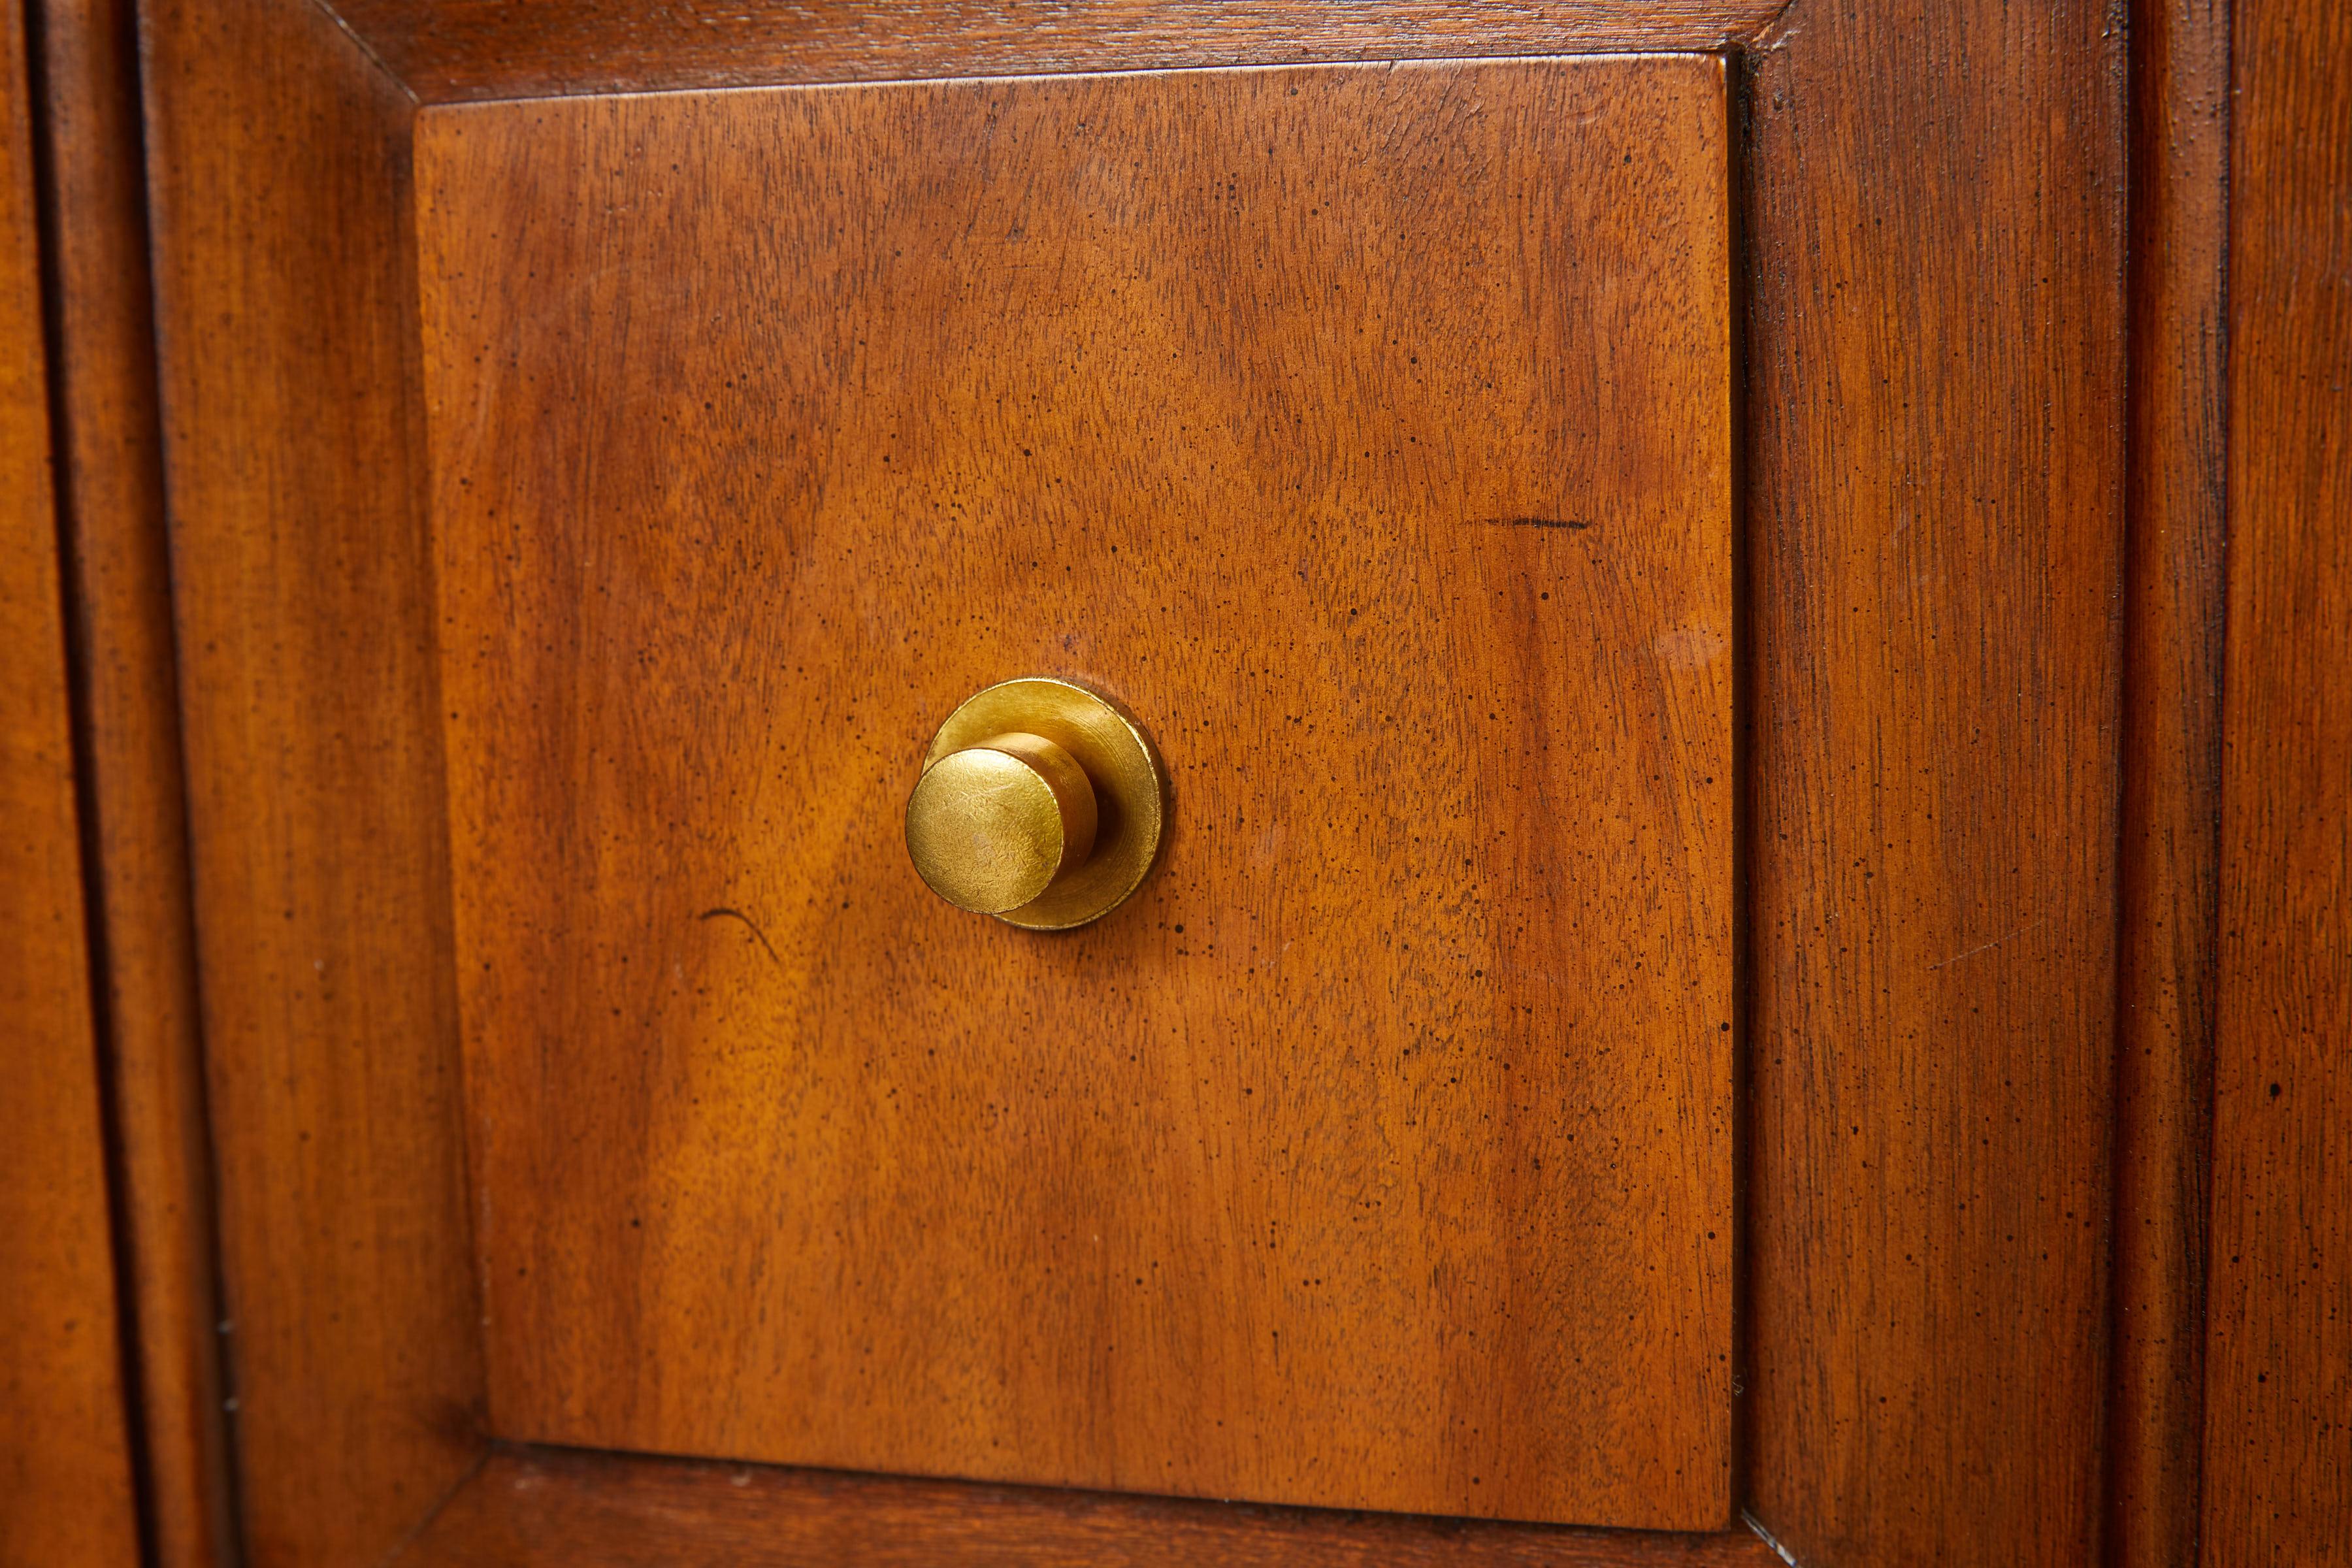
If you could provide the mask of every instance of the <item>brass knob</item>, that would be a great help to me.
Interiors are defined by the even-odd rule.
[[[910,858],[922,879],[949,904],[1033,929],[1068,929],[1098,919],[1128,897],[1148,874],[1160,842],[1166,813],[1166,773],[1140,725],[1111,700],[1076,683],[1053,678],[1025,678],[990,687],[960,705],[936,733],[906,808],[906,839]]]
[[[950,903],[974,912],[1000,915],[1034,901],[1065,868],[1084,863],[1093,846],[1097,821],[1094,789],[1077,763],[1062,747],[1040,736],[1012,731],[949,755],[924,771],[908,804],[906,833],[910,857],[926,883]]]

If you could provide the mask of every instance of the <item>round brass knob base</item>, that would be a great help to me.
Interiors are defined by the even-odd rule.
[[[1069,680],[1038,676],[1003,682],[970,697],[940,725],[907,807],[906,837],[910,858],[926,882],[948,902],[1032,930],[1060,930],[1087,924],[1118,905],[1139,885],[1157,856],[1166,819],[1166,778],[1159,756],[1139,724],[1108,699]]]

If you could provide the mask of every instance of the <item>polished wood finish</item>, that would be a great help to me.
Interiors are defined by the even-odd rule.
[[[495,1431],[519,1439],[1421,1512],[1703,1530],[1728,1521],[1731,1005],[1730,400],[1726,96],[1720,59],[1691,56],[1073,79],[530,102],[425,111],[416,170],[458,949]],[[1100,684],[1155,732],[1177,793],[1164,862],[1121,911],[1082,932],[1042,938],[944,906],[906,865],[900,814],[934,727],[972,689],[1038,670]]]
[[[35,180],[33,104],[21,8],[0,8],[0,1102],[7,1120],[0,1160],[0,1564],[7,1568],[132,1568],[141,1554],[125,1406],[97,1041],[91,1007],[63,607],[59,579]]]
[[[1778,1568],[1781,1559],[1747,1530],[1702,1535],[1605,1531],[1261,1507],[530,1449],[499,1451],[399,1559],[394,1568],[1133,1568],[1178,1563],[1206,1568]]]
[[[2216,883],[2219,847],[2226,401],[2224,382],[2229,0],[2138,0],[2132,14],[2130,383],[2120,963],[2116,1155],[2113,1404],[2108,1457],[2108,1562],[2117,1568],[2180,1568],[2197,1558]]]
[[[675,0],[336,0],[333,9],[366,47],[425,102],[772,84],[1639,50],[1711,50],[1754,32],[1786,0],[1375,0],[1341,5],[1313,0],[824,0],[813,4],[760,0],[718,7]]]
[[[407,182],[411,100],[309,0],[159,0],[145,15],[150,146],[172,549],[209,1089],[220,1185],[219,1221],[247,1554],[256,1568],[374,1563],[398,1542],[478,1458],[481,1372],[463,1175],[442,791],[423,493]]]
[[[2352,1563],[2352,12],[2306,0],[2240,0],[2234,18],[2230,310],[2229,608],[2206,1436],[2204,1562],[2210,1565]]]
[[[166,550],[132,6],[124,0],[37,0],[57,356],[58,484],[79,669],[84,793],[92,819],[92,897],[101,1034],[111,1076],[131,1320],[135,1327],[143,1477],[155,1563],[163,1568],[212,1568],[232,1557],[206,1140]]]
[[[1748,446],[1751,956],[1745,1496],[1801,1561],[2082,1562],[2096,1551],[2107,1248],[2122,715],[2122,29],[2114,5],[1799,1],[1749,44]],[[189,702],[196,795],[243,826],[217,858],[230,1011],[299,976],[240,927],[236,894],[280,875],[316,894],[298,906],[350,956],[332,1037],[391,1048],[337,1051],[251,1026],[214,1047],[257,1103],[325,1108],[297,1205],[266,1196],[282,1140],[222,1169],[230,1205],[278,1218],[230,1237],[231,1268],[254,1287],[329,1271],[331,1236],[350,1247],[317,1331],[354,1352],[322,1358],[299,1331],[248,1339],[239,1363],[262,1388],[313,1390],[313,1422],[266,1412],[272,1472],[246,1489],[268,1561],[359,1561],[464,1464],[471,1335],[434,1224],[457,1142],[415,1114],[453,1027],[439,902],[401,893],[438,875],[427,807],[401,807],[438,711],[409,656],[428,627],[425,553],[414,542],[397,356],[415,301],[398,252],[403,100],[688,83],[741,56],[647,32],[618,68],[533,54],[588,7],[512,8],[428,81],[400,28],[453,37],[483,9],[455,0],[343,12],[357,37],[268,0],[155,0],[158,192],[242,190],[158,235],[173,271],[205,286],[163,287],[164,327],[212,356],[166,384],[213,389],[174,417],[175,444],[206,454],[191,543],[309,522],[308,552],[184,551],[181,569],[213,604],[183,639],[230,633],[217,671],[257,683],[268,723],[246,731],[241,685]],[[812,45],[849,12],[826,12],[750,68],[770,80],[1215,62],[1213,41],[1171,61],[1107,32],[1076,53],[1050,26],[972,36],[896,7],[837,48]],[[380,767],[231,767],[240,742],[276,731]],[[421,1148],[422,1194],[386,1225],[386,1169]],[[351,678],[349,645],[373,640],[395,680]],[[395,1248],[410,1262],[375,1291],[348,1282]],[[320,606],[299,576],[342,542]],[[258,415],[226,395],[250,380],[278,389]],[[223,1107],[224,1146],[264,1123]],[[1339,52],[1428,52],[1371,36]],[[1527,47],[1590,47],[1568,26]],[[349,823],[330,809],[337,785],[358,792]],[[368,383],[331,346],[362,342]],[[242,163],[205,145],[215,122]],[[895,26],[930,41],[894,53]],[[1497,37],[1515,16],[1478,8]]]
[[[1752,1512],[1800,1563],[2084,1563],[2099,1552],[2115,1003],[2123,438],[2123,35],[2113,5],[2084,0],[1800,5],[1758,46],[1750,85],[1748,512],[1752,645],[1751,1012],[1745,1458]]]

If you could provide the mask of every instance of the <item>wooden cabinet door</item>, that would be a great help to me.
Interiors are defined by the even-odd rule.
[[[453,0],[150,0],[144,62],[178,643],[245,1550],[256,1563],[1066,1559],[2084,1563],[2103,1533],[2116,1048],[2125,364],[2123,42],[2105,5],[1564,4],[685,7]],[[1174,784],[1165,853],[1132,902],[1084,931],[1043,936],[950,910],[904,865],[897,820],[933,726],[978,687],[1040,672],[1100,685],[1155,736]]]

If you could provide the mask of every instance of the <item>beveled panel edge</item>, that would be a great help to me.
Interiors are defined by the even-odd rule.
[[[940,1568],[1018,1562],[1038,1568],[1188,1561],[1242,1568],[1778,1568],[1784,1558],[1748,1524],[1705,1533],[1602,1529],[1314,1509],[852,1473],[500,1443],[391,1564],[398,1568],[789,1568],[848,1561],[870,1568]]]
[[[1036,0],[928,0],[902,6],[874,0],[813,7],[763,0],[716,13],[677,0],[592,0],[554,7],[518,0],[314,0],[422,104],[591,94],[949,78],[1489,58],[1572,53],[1720,50],[1769,29],[1791,0],[1386,0],[1343,7],[1299,0],[1089,0],[1077,5]]]

